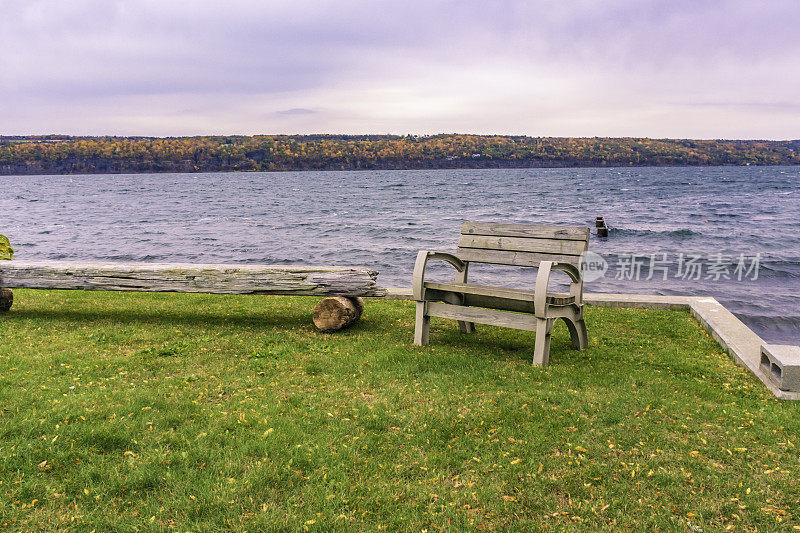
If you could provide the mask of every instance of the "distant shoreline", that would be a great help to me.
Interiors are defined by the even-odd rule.
[[[118,174],[253,171],[323,171],[542,168],[756,166],[800,165],[800,141],[647,139],[643,138],[573,138],[444,134],[431,136],[351,135],[303,135],[168,137],[73,137],[61,135],[27,136],[0,136],[0,175]]]
[[[790,164],[756,164],[750,165],[722,164],[654,164],[622,165],[557,164],[537,165],[456,166],[384,167],[367,168],[363,167],[355,168],[287,168],[263,170],[217,169],[191,170],[141,170],[119,171],[69,171],[65,172],[49,171],[7,172],[0,170],[0,177],[45,175],[60,176],[103,175],[167,174],[173,174],[256,173],[317,172],[349,172],[390,171],[416,171],[465,170],[540,169],[590,169],[594,168],[613,169],[660,168],[706,168],[748,166],[757,167],[800,166],[800,162]]]

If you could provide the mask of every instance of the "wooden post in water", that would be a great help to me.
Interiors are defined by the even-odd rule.
[[[597,236],[603,238],[607,238],[609,233],[609,229],[605,222],[604,217],[598,216],[595,221],[597,230]]]

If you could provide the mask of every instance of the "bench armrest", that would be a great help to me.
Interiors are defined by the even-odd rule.
[[[573,265],[568,263],[560,263],[552,261],[542,261],[539,265],[535,284],[534,295],[534,309],[536,318],[545,318],[547,313],[547,297],[550,274],[552,270],[559,270],[565,272],[570,278],[570,295],[575,297],[575,302],[578,306],[582,306],[582,293],[583,279],[580,270]]]
[[[582,306],[583,302],[583,276],[581,271],[573,265],[568,263],[555,263],[552,268],[565,272],[571,278],[570,289],[570,295],[575,297],[575,302],[578,306]]]
[[[412,278],[412,290],[413,298],[418,301],[422,301],[424,294],[424,275],[426,266],[429,260],[441,260],[446,262],[453,266],[459,272],[464,272],[468,264],[452,254],[444,252],[434,252],[423,250],[418,252],[416,261]]]

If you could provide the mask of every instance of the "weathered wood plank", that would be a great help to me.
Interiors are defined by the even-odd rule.
[[[537,267],[541,261],[552,261],[570,264],[579,268],[579,256],[558,254],[489,250],[473,248],[459,248],[456,255],[463,261],[497,264],[528,267]]]
[[[467,221],[463,224],[461,233],[465,235],[483,235],[513,237],[525,237],[568,240],[589,241],[589,228],[577,226],[538,225],[518,224],[511,224]]]
[[[484,295],[484,296],[515,299],[533,302],[534,298],[534,291],[512,288],[473,284],[469,284],[454,282],[446,282],[442,283],[436,282],[425,282],[424,287],[436,290],[456,292],[466,294]]]
[[[476,307],[461,306],[438,302],[427,302],[428,308],[428,315],[443,318],[466,321],[523,330],[532,331],[536,331],[536,318],[528,314],[521,314]]]
[[[458,244],[459,248],[470,248],[547,253],[578,256],[587,250],[588,245],[587,241],[553,239],[510,237],[489,236],[481,235],[461,235]]]
[[[426,291],[426,299],[433,301],[444,301],[448,303],[459,303],[465,306],[483,307],[525,313],[535,314],[534,291],[506,288],[501,288],[482,285],[451,283],[431,283],[425,283]],[[546,299],[548,306],[564,306],[575,304],[577,298],[566,293],[548,293]],[[453,294],[461,295],[461,302],[450,301],[448,297],[452,297]]]
[[[491,298],[501,298],[532,302],[534,301],[534,291],[513,288],[461,283],[455,282],[448,283],[426,282],[424,287],[436,290],[465,294],[485,296]],[[567,293],[547,292],[548,303],[555,305],[565,305],[575,302],[575,297]]]
[[[25,262],[14,260],[0,263],[0,286],[10,288],[63,289],[162,292],[187,292],[233,294],[273,294],[329,296],[382,296],[386,290],[376,285],[377,272],[366,268],[264,265],[156,263],[77,262]]]

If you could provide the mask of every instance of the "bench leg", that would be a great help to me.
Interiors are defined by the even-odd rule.
[[[447,303],[454,305],[464,305],[463,295],[459,295],[455,293],[448,293],[444,296],[443,300]],[[463,334],[473,333],[475,331],[475,327],[474,323],[465,321],[458,321],[458,325],[461,332]]]
[[[457,321],[462,334],[475,333],[475,325],[473,322],[461,321]],[[456,273],[455,280],[456,283],[467,283],[469,263],[466,263],[462,271]],[[457,301],[449,302],[457,305],[464,305],[464,296],[462,295],[457,298]]]
[[[549,352],[552,327],[554,320],[552,319],[537,319],[536,327],[534,353],[533,360],[533,364],[537,366],[546,366],[549,361]]]
[[[13,292],[9,289],[0,287],[0,312],[5,312],[10,310],[13,304]]]
[[[426,314],[427,306],[426,302],[417,301],[416,306],[416,319],[415,324],[414,345],[426,345],[429,340],[429,333],[430,317]]]
[[[470,333],[474,333],[475,331],[475,324],[471,322],[459,321],[458,322],[458,323],[461,333],[467,334]]]
[[[586,349],[588,345],[588,336],[584,319],[583,318],[576,320],[565,318],[564,319],[569,331],[573,348],[580,350]]]

